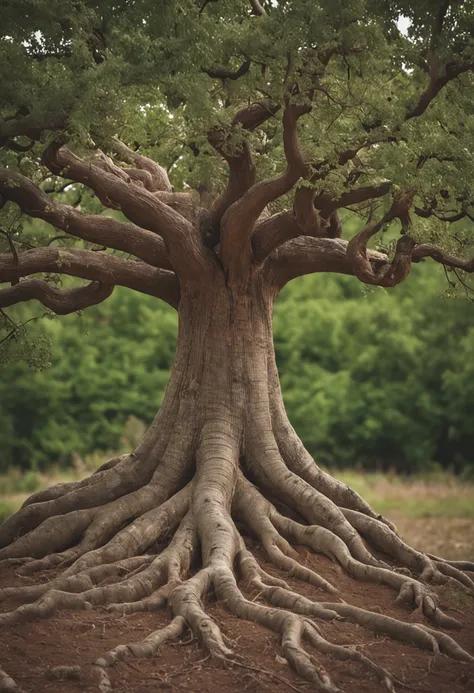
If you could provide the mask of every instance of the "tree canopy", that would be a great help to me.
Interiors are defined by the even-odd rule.
[[[69,186],[55,176],[51,149],[65,143],[80,156],[96,155],[94,165],[108,166],[105,151],[141,168],[134,151],[138,148],[167,168],[175,190],[195,193],[212,213],[203,224],[208,237],[231,199],[254,178],[263,178],[280,173],[286,166],[282,112],[290,101],[298,112],[298,136],[306,164],[291,173],[297,185],[295,201],[288,190],[269,203],[271,213],[295,206],[300,233],[318,235],[308,198],[330,227],[326,235],[340,235],[337,211],[344,207],[357,210],[372,222],[351,249],[353,271],[366,283],[387,283],[364,259],[364,246],[397,215],[405,232],[411,220],[410,240],[400,241],[392,267],[401,278],[408,271],[402,259],[410,249],[415,262],[428,255],[470,272],[472,247],[469,223],[452,232],[450,223],[463,218],[472,221],[473,207],[473,5],[471,1],[373,2],[366,0],[315,3],[303,0],[269,2],[185,0],[179,3],[146,1],[6,0],[2,9],[0,126],[1,162],[6,169],[0,183],[3,206],[1,221],[3,249],[14,254],[33,246],[94,248],[109,244],[116,249],[118,233],[127,234],[127,228],[109,224],[95,234],[83,227],[87,220],[69,212],[66,221],[61,203],[72,204],[79,210],[96,212],[119,205],[107,201],[105,192],[92,200],[76,171]],[[24,231],[14,203],[62,229],[38,236]],[[53,251],[42,255],[25,271],[58,269]],[[103,287],[78,296],[81,305],[104,299],[111,290]],[[22,297],[46,294],[44,285],[22,287]],[[37,196],[14,171],[30,179],[50,196]],[[122,239],[117,250],[139,254],[137,244]],[[88,256],[74,254],[76,276]],[[86,279],[100,279],[99,266],[89,268]],[[0,280],[10,280],[11,268],[2,266]],[[127,270],[117,260],[110,271]],[[414,250],[407,247],[415,241],[424,244]],[[139,280],[132,287],[144,291]],[[125,276],[117,281],[131,286]],[[227,169],[231,175],[226,189]]]

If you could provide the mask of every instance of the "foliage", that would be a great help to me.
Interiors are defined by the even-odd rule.
[[[70,462],[74,452],[82,456],[96,449],[116,448],[123,433],[124,422],[131,412],[141,420],[149,421],[161,403],[174,353],[177,321],[176,313],[150,298],[124,291],[116,291],[109,302],[91,309],[81,316],[73,315],[40,326],[36,324],[31,328],[30,340],[38,340],[43,329],[53,342],[51,370],[33,372],[26,364],[20,362],[3,368],[0,386],[1,415],[0,443],[3,453],[2,470],[14,465],[25,467],[43,467],[54,462]]]
[[[359,286],[350,278],[313,276],[299,280],[285,290],[276,306],[275,325],[275,344],[283,392],[290,419],[309,450],[321,462],[332,467],[394,468],[402,472],[414,472],[431,466],[435,461],[459,471],[474,473],[472,415],[474,400],[468,377],[472,369],[472,304],[466,299],[448,300],[439,298],[445,280],[440,270],[415,269],[410,283],[402,284],[390,293],[380,289],[363,295]]]

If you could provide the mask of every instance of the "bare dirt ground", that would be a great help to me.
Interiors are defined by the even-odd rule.
[[[210,603],[209,612],[234,644],[235,661],[224,668],[213,663],[195,641],[188,636],[179,641],[166,645],[151,659],[132,659],[117,663],[111,671],[113,693],[148,693],[160,691],[199,693],[288,693],[292,691],[306,693],[316,688],[297,677],[283,659],[277,636],[261,627],[238,619],[226,612],[224,605]],[[52,618],[0,630],[0,664],[25,693],[96,693],[99,689],[91,665],[97,657],[119,644],[138,641],[169,621],[164,611],[121,616],[101,610],[82,612],[64,610]],[[462,663],[378,636],[354,624],[325,622],[320,625],[324,635],[335,642],[356,648],[390,671],[403,685],[396,685],[396,691],[451,693],[474,691],[474,664]],[[339,586],[341,597],[359,606],[411,621],[420,620],[419,615],[394,604],[395,593],[387,587],[360,583],[346,576],[341,569],[322,556],[311,554],[306,548],[299,548],[306,564]],[[450,632],[464,648],[474,653],[474,599],[462,590],[438,588],[442,610],[461,621],[464,627],[460,632]],[[381,683],[357,663],[340,663],[318,655],[318,660],[345,693],[380,693]],[[81,677],[75,680],[48,680],[46,669],[60,665],[80,665]],[[28,578],[18,578],[11,569],[1,576],[0,587],[52,579],[50,573]],[[317,588],[286,578],[291,585],[312,599],[327,600],[328,596]],[[264,566],[269,572],[285,577],[268,564]],[[252,549],[265,562],[260,550],[253,544]],[[3,610],[10,610],[14,604],[3,603]],[[249,594],[251,598],[258,600],[258,594]]]

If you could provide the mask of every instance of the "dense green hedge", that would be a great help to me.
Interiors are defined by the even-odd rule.
[[[447,284],[441,269],[426,265],[414,269],[411,279],[393,291],[376,290],[368,292],[353,278],[327,275],[306,277],[292,283],[279,297],[275,312],[275,345],[285,400],[291,421],[316,459],[330,466],[394,467],[404,473],[427,468],[434,463],[474,473],[474,307],[468,300],[444,300],[439,296]],[[25,353],[34,360],[46,336],[51,340],[51,368],[37,371],[24,362],[4,364],[0,374],[0,472],[11,466],[41,469],[54,462],[69,464],[73,455],[118,447],[125,421],[131,414],[148,424],[161,403],[174,351],[177,326],[176,313],[154,299],[118,289],[109,301],[78,316],[30,323]],[[21,318],[26,319],[34,309],[23,305]]]

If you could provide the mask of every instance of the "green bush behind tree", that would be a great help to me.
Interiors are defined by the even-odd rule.
[[[274,338],[284,397],[291,421],[310,452],[323,464],[334,467],[394,468],[401,473],[420,472],[438,465],[474,476],[474,331],[472,303],[465,299],[443,300],[441,296],[448,285],[441,268],[425,265],[414,268],[412,280],[388,292],[379,289],[367,292],[355,278],[329,275],[304,277],[284,289],[277,302],[274,320]],[[118,448],[126,419],[131,415],[149,424],[162,400],[174,352],[178,320],[174,311],[152,298],[118,288],[108,301],[79,315],[28,323],[26,337],[18,342],[23,359],[8,363],[17,345],[12,338],[3,344],[3,364],[0,374],[0,473],[11,467],[43,470],[53,463],[70,464],[74,456]],[[24,304],[16,309],[16,317],[23,322],[42,313],[40,308]],[[37,369],[47,361],[46,346],[49,341],[51,367]]]

